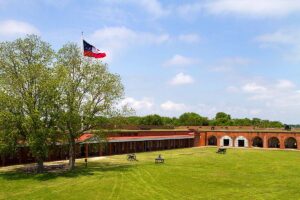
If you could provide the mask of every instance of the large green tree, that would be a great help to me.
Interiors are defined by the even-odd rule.
[[[179,117],[179,121],[180,125],[191,126],[197,126],[208,125],[208,119],[205,117],[203,117],[196,113],[190,112],[186,112],[188,113],[184,113]]]
[[[68,43],[59,50],[57,56],[57,62],[55,68],[57,74],[60,78],[60,85],[59,89],[61,93],[61,108],[58,113],[60,121],[59,126],[60,130],[68,134],[69,150],[69,165],[72,170],[75,166],[75,140],[86,131],[94,128],[98,126],[97,120],[102,118],[98,118],[101,116],[111,117],[118,114],[118,109],[115,107],[123,96],[123,86],[120,80],[120,76],[109,72],[106,65],[97,60],[83,57],[81,49],[76,44]]]
[[[141,125],[148,125],[157,126],[161,126],[163,125],[163,121],[162,117],[156,114],[152,114],[154,115],[148,115],[140,118],[139,123]]]
[[[5,42],[0,44],[0,102],[2,109],[1,114],[2,120],[7,118],[9,123],[2,125],[2,134],[4,138],[13,131],[23,137],[30,149],[38,164],[38,171],[43,171],[43,161],[47,155],[49,139],[55,131],[55,109],[57,106],[55,103],[58,96],[56,89],[56,79],[53,75],[52,68],[54,53],[49,44],[42,41],[38,36],[30,35],[23,39],[18,39],[11,42]],[[10,124],[14,124],[13,128]]]
[[[213,125],[222,126],[228,126],[233,125],[233,123],[231,119],[231,116],[230,115],[223,112],[219,112],[217,113],[216,114],[215,118],[212,122]]]
[[[16,110],[14,104],[17,103],[11,100],[8,96],[3,93],[0,93],[0,152],[2,163],[3,166],[5,163],[5,156],[14,154],[16,150],[18,142],[19,137],[20,138],[18,130],[16,127],[18,126],[18,118],[19,117],[14,114]]]

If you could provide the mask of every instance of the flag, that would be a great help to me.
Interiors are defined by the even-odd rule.
[[[100,52],[100,50],[99,50],[90,44],[88,43],[84,40],[83,39],[84,55],[84,56],[98,58],[102,58],[106,57],[106,54],[104,52]]]

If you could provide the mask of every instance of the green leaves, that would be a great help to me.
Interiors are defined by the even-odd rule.
[[[140,125],[154,125],[159,126],[163,125],[163,120],[161,116],[155,114],[153,115],[148,115],[140,119],[139,122]]]
[[[34,35],[29,35],[26,38],[0,44],[0,105],[1,109],[0,120],[5,121],[1,128],[2,134],[1,138],[7,142],[7,138],[13,138],[17,141],[25,140],[29,146],[34,156],[39,160],[43,159],[46,155],[49,135],[55,127],[53,115],[55,108],[55,100],[58,96],[56,90],[57,82],[52,74],[53,68],[54,51],[50,47],[48,43],[44,42],[38,37]],[[16,137],[11,137],[11,133],[17,133]]]
[[[190,112],[192,113],[186,113],[182,114],[179,118],[179,121],[181,125],[191,126],[194,125],[198,126],[203,125],[208,125],[208,119],[205,117],[203,117],[199,115],[196,113]]]
[[[75,150],[74,152],[75,139],[86,131],[96,128],[99,129],[103,128],[99,122],[100,117],[110,117],[117,116],[119,113],[115,106],[122,97],[124,89],[119,76],[109,72],[106,65],[99,61],[89,58],[84,58],[80,49],[76,44],[68,43],[61,48],[58,52],[54,70],[59,80],[59,84],[58,89],[60,93],[60,97],[59,100],[61,104],[57,113],[60,129],[68,133],[68,137],[70,148],[70,168],[73,169],[75,162]],[[100,137],[103,134],[99,134]]]
[[[80,49],[76,44],[68,43],[59,50],[57,56],[57,62],[55,68],[56,72],[60,73],[61,79],[60,83],[62,108],[60,111],[61,121],[61,126],[76,137],[83,133],[85,131],[94,127],[95,118],[99,116],[113,116],[116,110],[114,106],[122,98],[124,89],[119,76],[109,72],[106,65],[99,61],[89,58],[84,58]]]
[[[0,145],[0,151],[8,149],[12,146],[9,140],[16,143],[24,139],[39,163],[45,158],[50,143],[65,137],[65,133],[69,133],[69,140],[70,146],[75,146],[75,139],[86,131],[99,126],[97,119],[101,116],[106,117],[117,116],[120,112],[116,109],[116,105],[123,95],[124,89],[119,76],[109,72],[106,65],[98,61],[83,57],[81,50],[76,44],[70,43],[63,46],[56,54],[51,48],[49,44],[41,40],[38,36],[33,35],[29,35],[25,38],[9,42],[0,43],[0,120],[1,124]],[[11,133],[16,133],[12,137]]]

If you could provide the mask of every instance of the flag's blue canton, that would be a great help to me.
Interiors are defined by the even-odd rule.
[[[88,43],[84,40],[83,39],[83,44],[85,52],[86,51],[92,51],[93,46]]]

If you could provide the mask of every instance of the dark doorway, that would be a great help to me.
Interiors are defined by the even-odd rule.
[[[84,157],[85,155],[85,145],[81,145],[81,157]]]
[[[229,146],[229,144],[230,140],[228,139],[224,139],[223,142],[224,146]]]
[[[243,140],[238,140],[238,147],[244,147],[245,145],[245,141]]]
[[[208,141],[208,145],[215,146],[217,145],[217,138],[214,136],[210,136],[212,137],[209,137]]]
[[[252,146],[255,147],[263,147],[263,142],[262,138],[258,137],[255,137],[253,140]]]
[[[286,139],[285,142],[285,148],[296,149],[297,149],[297,142],[295,138],[291,137],[290,137]]]
[[[268,147],[271,148],[279,148],[280,146],[280,144],[279,139],[275,137],[271,137],[268,141]]]

